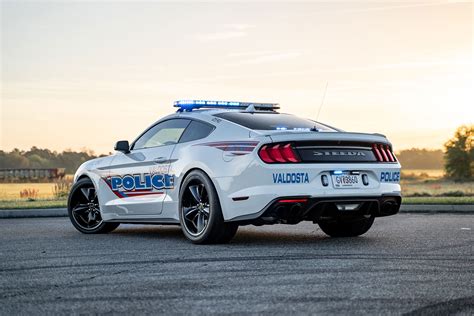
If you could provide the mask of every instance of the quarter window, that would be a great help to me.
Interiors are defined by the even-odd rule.
[[[186,129],[181,138],[179,142],[182,143],[196,140],[201,139],[206,137],[214,130],[214,126],[213,126],[209,124],[197,121],[191,121],[191,122]]]

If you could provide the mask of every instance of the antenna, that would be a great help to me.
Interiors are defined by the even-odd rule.
[[[254,113],[256,110],[254,104],[250,104],[245,110],[245,112]]]
[[[323,107],[326,95],[328,86],[328,82],[327,80],[326,84],[322,100],[317,114],[316,120],[317,122],[322,108]]]

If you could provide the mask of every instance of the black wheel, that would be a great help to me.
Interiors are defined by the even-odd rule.
[[[198,244],[225,243],[229,242],[235,235],[239,225],[224,222],[220,205],[217,193],[209,177],[203,171],[195,170],[190,173],[184,180],[180,192],[180,199],[179,212],[180,222],[184,235],[192,242]]]
[[[372,216],[369,217],[363,216],[358,218],[348,219],[337,219],[329,220],[318,223],[323,232],[332,237],[353,237],[362,235],[368,231],[371,227],[374,221],[374,217]]]
[[[97,194],[96,190],[91,180],[86,178],[78,181],[73,186],[69,195],[68,204],[68,211],[69,217],[74,227],[82,233],[91,234],[106,233],[110,232],[119,226],[119,223],[107,223],[103,221],[101,216]]]

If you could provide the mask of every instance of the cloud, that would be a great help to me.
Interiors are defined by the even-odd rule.
[[[248,35],[247,30],[255,27],[255,25],[245,24],[227,24],[222,27],[223,31],[208,33],[203,34],[199,34],[195,37],[198,41],[205,42],[220,41],[244,37]]]
[[[242,23],[240,24],[226,24],[225,27],[229,28],[234,30],[243,31],[253,28],[255,28],[255,25],[248,24],[244,24]]]
[[[238,38],[244,37],[248,34],[246,32],[238,31],[226,31],[222,32],[219,32],[203,34],[198,34],[196,38],[198,41],[205,42],[217,41],[233,39]]]
[[[276,51],[266,51],[244,52],[237,52],[229,53],[227,57],[236,58],[243,57],[245,58],[235,63],[235,65],[251,64],[255,65],[256,64],[262,64],[266,63],[279,62],[285,60],[293,59],[299,57],[303,55],[302,51],[292,50],[294,51],[284,51],[280,52]]]
[[[231,32],[219,32],[204,34],[198,34],[196,38],[197,38],[198,41],[203,42],[210,42],[227,40],[246,36],[248,34],[245,32],[240,32],[235,31]]]
[[[364,8],[358,9],[353,9],[338,11],[341,13],[356,13],[363,12],[380,11],[384,11],[402,9],[408,9],[422,7],[439,6],[462,3],[469,3],[473,0],[453,0],[449,1],[450,0],[446,1],[425,2],[417,3],[412,3],[408,2],[397,5],[391,5],[371,7]]]
[[[273,54],[276,52],[274,51],[249,51],[245,52],[234,52],[227,54],[227,57],[233,57],[231,58],[238,57],[249,57],[266,55]]]
[[[301,56],[303,54],[300,52],[295,51],[293,52],[286,52],[269,54],[260,56],[250,59],[244,60],[239,63],[243,64],[259,64],[277,62],[285,60],[293,59]]]
[[[408,62],[396,63],[384,64],[378,67],[381,69],[386,69],[407,68],[423,68],[427,67],[446,66],[465,66],[472,65],[472,61],[468,60],[435,60],[431,61],[424,61]]]
[[[240,60],[232,64],[234,65],[253,64],[262,64],[282,61],[292,59],[299,57],[303,55],[303,51],[298,50],[284,51],[272,51],[250,51],[236,52],[232,52],[227,55],[228,57]]]

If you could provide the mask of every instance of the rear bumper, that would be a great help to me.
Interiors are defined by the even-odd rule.
[[[302,221],[310,221],[317,222],[322,219],[342,217],[369,215],[376,217],[388,216],[397,214],[400,208],[402,197],[397,194],[385,194],[380,196],[333,197],[324,198],[305,196],[280,197],[272,201],[259,212],[251,216],[253,217],[245,216],[233,219],[241,224],[253,224],[257,225],[282,223],[287,224],[296,224]]]

